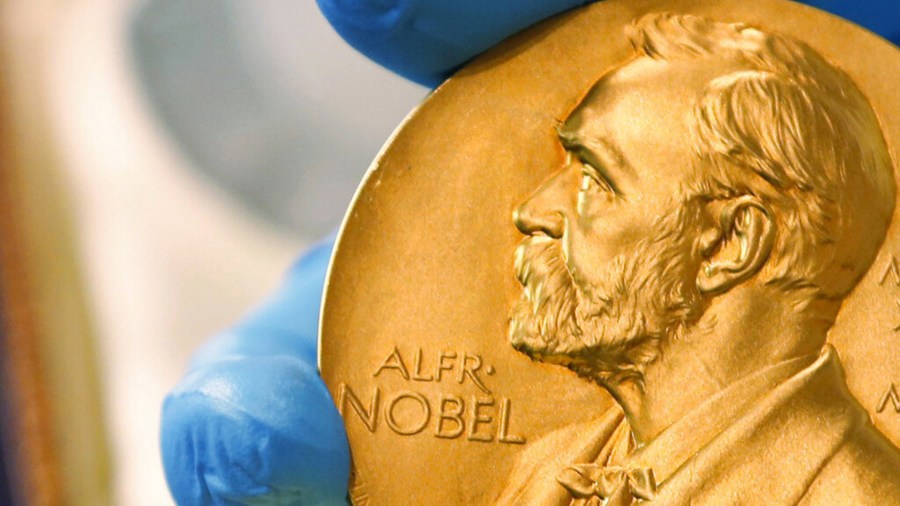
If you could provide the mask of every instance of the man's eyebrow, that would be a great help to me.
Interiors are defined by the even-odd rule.
[[[633,177],[633,171],[621,152],[613,143],[601,137],[590,137],[586,138],[573,132],[557,129],[559,139],[564,148],[577,154],[583,159],[605,179],[610,183],[614,185],[614,175],[620,175],[627,178]]]
[[[619,149],[614,144],[607,140],[602,138],[588,139],[586,143],[589,149],[599,151],[598,155],[604,158],[605,165],[612,167],[621,171],[628,171],[630,167]]]

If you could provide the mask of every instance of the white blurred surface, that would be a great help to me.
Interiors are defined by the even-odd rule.
[[[61,148],[63,169],[68,179],[97,337],[113,461],[116,504],[134,506],[156,506],[172,503],[164,482],[158,447],[160,407],[165,393],[179,380],[189,355],[200,343],[238,318],[275,287],[281,275],[304,244],[302,214],[286,220],[270,212],[260,212],[246,192],[217,180],[217,169],[195,165],[200,158],[185,155],[185,143],[165,128],[136,75],[127,29],[136,5],[118,0],[81,0],[54,14],[59,25],[46,64],[51,125]],[[254,86],[289,106],[285,110],[306,115],[295,122],[310,125],[313,133],[326,121],[346,135],[319,147],[310,166],[299,165],[283,176],[297,186],[293,199],[310,199],[345,206],[368,162],[359,161],[362,152],[371,157],[396,124],[425,92],[386,73],[350,50],[327,26],[311,0],[258,2],[248,1],[227,3],[241,18],[240,39],[244,41],[243,62],[234,63],[260,78]],[[306,65],[283,60],[293,51],[306,54]],[[338,224],[334,212],[307,229]],[[280,15],[285,8],[296,10],[298,17]],[[267,184],[281,185],[275,170]]]
[[[311,0],[254,0],[154,0],[145,2],[130,17],[129,32],[135,70],[156,113],[199,172],[260,215],[310,237],[326,234],[341,216],[358,181],[360,169],[367,166],[390,131],[424,94],[423,88],[381,71],[345,46],[322,17]]]

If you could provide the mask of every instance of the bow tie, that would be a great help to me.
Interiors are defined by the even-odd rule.
[[[577,464],[567,468],[557,477],[557,481],[570,492],[574,499],[589,499],[595,496],[602,500],[607,501],[615,495],[628,499],[626,504],[630,504],[632,499],[651,500],[656,492],[656,484],[652,469],[646,468],[630,468],[592,464]]]

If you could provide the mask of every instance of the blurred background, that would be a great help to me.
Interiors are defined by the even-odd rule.
[[[428,91],[391,74],[354,52],[332,30],[310,0],[0,0],[0,376],[0,505],[172,505],[164,480],[158,448],[160,406],[165,393],[178,382],[192,350],[263,300],[302,248],[337,226],[366,167],[394,128]],[[816,0],[816,4],[869,23],[869,27],[900,41],[900,9],[895,0]]]
[[[5,0],[0,3],[0,171],[0,201],[4,294],[10,329],[4,337],[4,385],[3,451],[14,487],[0,486],[0,504],[51,504],[160,506],[171,503],[164,480],[157,446],[161,399],[182,375],[189,356],[199,343],[229,325],[272,290],[301,249],[337,226],[364,171],[392,130],[424,96],[427,90],[390,74],[355,52],[334,33],[311,0]]]

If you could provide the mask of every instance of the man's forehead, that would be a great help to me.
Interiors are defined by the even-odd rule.
[[[641,173],[677,170],[673,165],[690,166],[692,140],[690,127],[694,106],[712,79],[728,70],[721,62],[702,60],[659,61],[646,57],[638,57],[610,71],[597,81],[559,128],[560,140],[566,148],[583,147],[593,150],[601,150],[619,157],[624,165]]]
[[[662,113],[669,109],[694,103],[715,73],[700,61],[679,60],[674,62],[662,61],[643,56],[632,59],[604,74],[589,90],[565,120],[561,129],[571,135],[589,136],[605,129],[615,127],[602,120],[618,107],[627,107],[636,114],[648,109]],[[696,72],[698,68],[706,70],[700,73]],[[626,118],[615,118],[620,121]]]

